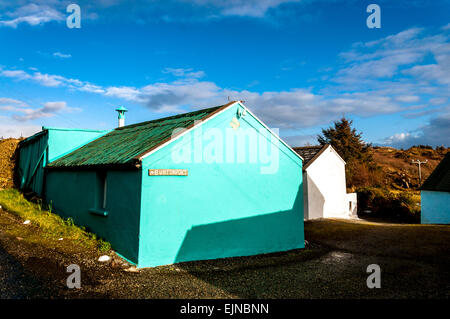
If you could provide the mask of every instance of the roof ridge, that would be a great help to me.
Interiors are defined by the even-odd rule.
[[[304,170],[318,158],[330,145],[331,144],[325,144],[323,145],[307,146],[299,147],[295,147],[292,149],[304,158],[303,167]]]
[[[114,129],[114,131],[118,131],[133,127],[146,125],[149,124],[156,123],[159,121],[169,120],[187,116],[190,115],[195,115],[199,113],[207,111],[211,111],[215,109],[217,109],[224,106],[225,105],[219,105],[221,106],[217,106],[198,110],[179,114],[174,115],[166,117],[159,118],[147,121],[132,124],[120,127]]]
[[[156,126],[162,127],[166,126],[171,125],[170,123],[166,123],[163,121],[168,120],[172,120],[177,118],[174,117],[169,117],[165,118],[162,118],[155,121],[150,121],[142,122],[131,125],[127,127],[121,127],[113,130],[106,135],[105,134],[106,137],[111,136],[123,134],[127,134],[127,130],[123,130],[122,128],[125,128],[134,129],[135,132],[148,129],[158,127]],[[155,124],[153,125],[150,124]]]
[[[293,147],[293,149],[301,149],[316,148],[321,148],[326,146],[329,144],[324,144],[326,145],[317,145],[305,146]]]

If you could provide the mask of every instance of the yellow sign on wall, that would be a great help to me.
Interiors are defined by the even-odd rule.
[[[149,176],[188,176],[188,170],[186,169],[149,169]]]

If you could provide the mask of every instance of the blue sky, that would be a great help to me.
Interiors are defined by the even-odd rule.
[[[281,136],[294,146],[316,143],[316,134],[343,115],[350,117],[367,142],[406,148],[412,144],[450,145],[450,1],[397,0],[393,1],[247,0],[195,0],[135,1],[131,4],[121,0],[79,1],[0,1],[0,136],[27,136],[46,126],[110,129],[116,127],[117,117],[113,109],[121,104],[129,109],[127,120],[128,124],[226,103],[228,98],[244,100],[246,105],[272,128],[279,128]],[[66,26],[66,6],[75,2],[81,7],[81,29],[71,29]],[[381,7],[381,29],[368,29],[366,7],[373,2]]]

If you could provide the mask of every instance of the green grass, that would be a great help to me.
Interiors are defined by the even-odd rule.
[[[51,212],[51,206],[46,207],[41,203],[34,203],[27,201],[19,191],[15,189],[6,189],[0,191],[0,204],[2,208],[24,220],[30,220],[32,224],[38,226],[41,230],[42,236],[53,239],[63,238],[67,240],[73,240],[84,247],[91,248],[95,248],[102,252],[106,252],[111,249],[111,245],[107,242],[99,238],[94,234],[87,232],[84,228],[76,226],[72,219],[63,219],[58,215]]]

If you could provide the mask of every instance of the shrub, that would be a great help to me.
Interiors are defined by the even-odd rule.
[[[415,198],[413,194],[409,192],[396,192],[385,189],[370,187],[357,189],[358,199],[358,215],[363,216],[365,215],[395,220],[403,222],[410,222],[415,223],[420,221],[420,208],[418,205],[418,198]]]

